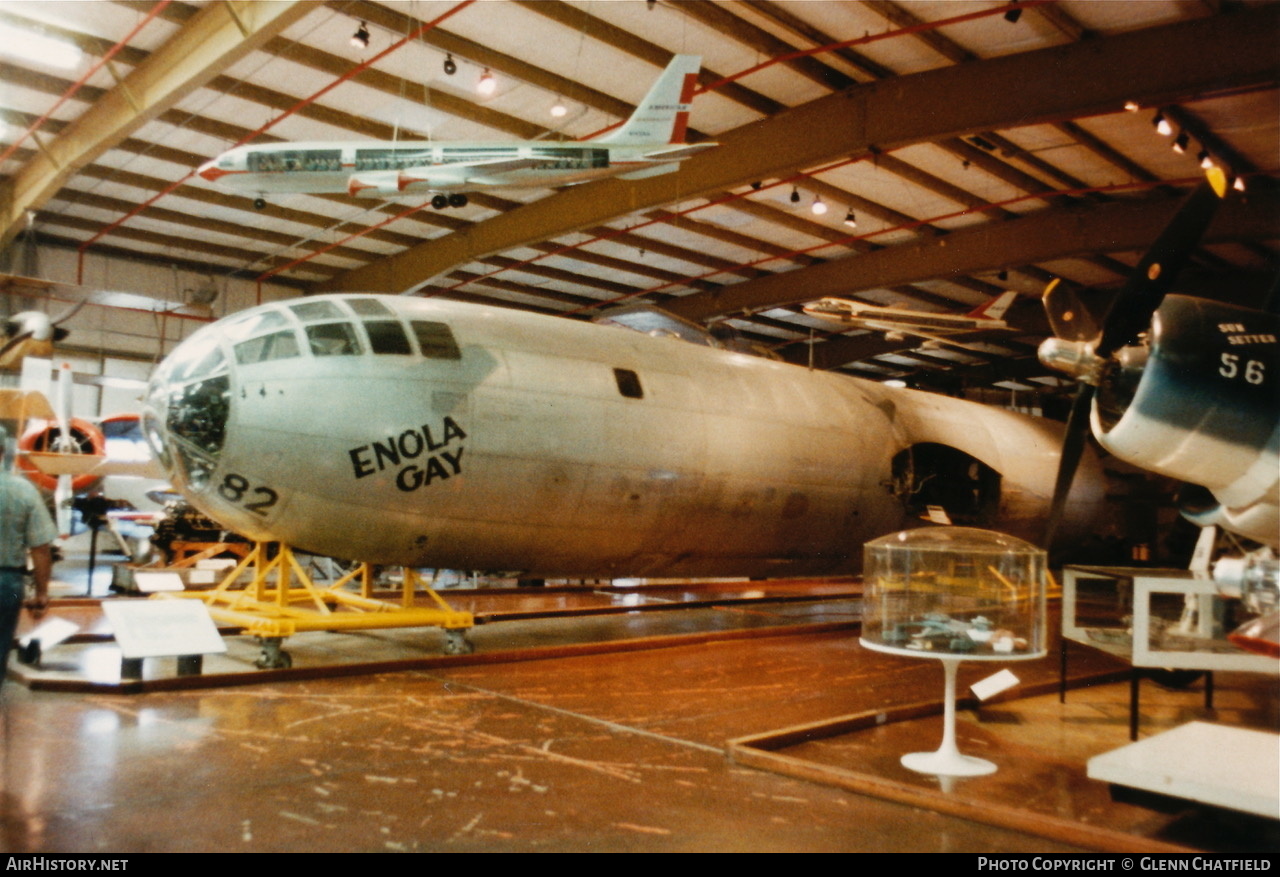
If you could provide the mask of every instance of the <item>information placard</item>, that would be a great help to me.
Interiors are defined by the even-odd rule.
[[[103,601],[102,608],[112,626],[117,643],[126,659],[164,656],[224,653],[226,646],[203,601],[189,599],[162,599],[158,600],[131,600]]]

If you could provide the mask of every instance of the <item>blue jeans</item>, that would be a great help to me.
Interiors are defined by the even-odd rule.
[[[6,673],[9,654],[12,650],[14,635],[23,604],[24,594],[25,576],[20,573],[11,571],[0,571],[0,646],[3,650],[3,655],[0,655],[0,684],[3,684]]]

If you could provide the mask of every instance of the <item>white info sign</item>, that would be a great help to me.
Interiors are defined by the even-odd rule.
[[[116,640],[125,659],[221,653],[226,652],[226,646],[204,603],[199,600],[183,599],[148,600],[104,600],[101,606],[113,629]]]

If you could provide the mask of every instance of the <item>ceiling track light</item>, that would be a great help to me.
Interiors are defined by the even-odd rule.
[[[852,228],[857,228],[857,221],[853,210],[849,209],[842,223],[847,227]]]
[[[443,71],[446,75],[453,76],[457,71],[457,65],[451,54],[447,54],[445,61],[443,63]]]
[[[1168,119],[1164,116],[1163,112],[1158,112],[1153,119],[1152,123],[1158,133],[1164,136],[1170,136],[1173,132],[1172,126]]]
[[[361,21],[358,28],[350,39],[350,43],[353,47],[362,49],[368,48],[370,41],[370,34],[365,21]]]
[[[482,95],[487,96],[491,95],[496,91],[497,81],[487,66],[483,71],[477,85],[477,91]]]
[[[1180,154],[1185,153],[1189,145],[1189,134],[1185,131],[1181,131],[1174,141],[1172,147],[1174,151]]]

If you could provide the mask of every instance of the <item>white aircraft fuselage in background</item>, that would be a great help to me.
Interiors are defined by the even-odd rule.
[[[836,322],[852,327],[884,332],[889,340],[898,340],[907,335],[929,338],[939,335],[994,330],[1004,330],[1010,328],[1002,316],[1017,297],[1017,293],[1010,291],[995,297],[966,314],[934,313],[911,309],[877,305],[839,298],[824,298],[804,306],[804,312],[809,315]]]
[[[789,575],[847,571],[858,564],[865,540],[920,522],[903,501],[918,488],[963,505],[984,491],[985,525],[1036,538],[1050,500],[1061,434],[1059,425],[989,407],[617,328],[464,303],[396,296],[339,295],[263,305],[198,330],[159,366],[148,389],[145,431],[175,484],[199,510],[253,539],[282,541],[313,552],[372,562],[569,576],[676,575]],[[1100,470],[1092,460],[1073,510],[1085,521],[1101,503]],[[973,478],[983,463],[999,474],[979,485]],[[951,491],[936,492],[948,473],[957,476]]]
[[[646,176],[674,170],[680,160],[717,145],[713,143],[685,144],[687,119],[700,65],[700,56],[676,55],[629,120],[614,132],[593,141],[458,142],[402,141],[300,142],[237,146],[199,167],[198,176],[226,187],[254,194],[305,193],[385,198],[422,193],[457,193],[491,187],[548,188],[580,183],[606,176]]]

